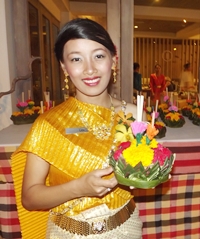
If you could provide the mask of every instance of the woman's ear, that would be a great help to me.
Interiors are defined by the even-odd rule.
[[[115,62],[117,62],[116,57],[115,55],[113,58],[112,56],[113,63],[112,64],[112,68],[115,68],[117,63]]]
[[[60,61],[60,65],[64,73],[65,71],[66,73],[66,69],[64,64]]]

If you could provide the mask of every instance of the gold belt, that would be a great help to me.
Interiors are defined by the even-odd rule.
[[[68,231],[71,233],[74,233],[85,236],[93,234],[100,234],[110,230],[114,229],[122,224],[127,220],[129,219],[131,214],[134,212],[135,208],[135,204],[133,200],[130,200],[128,204],[127,204],[119,211],[115,214],[105,219],[96,219],[91,223],[90,223],[83,221],[79,221],[62,214],[57,214],[51,213],[50,216],[52,222],[59,227]]]

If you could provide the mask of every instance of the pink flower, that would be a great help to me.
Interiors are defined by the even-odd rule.
[[[159,116],[159,112],[155,112],[155,118],[156,120]],[[152,115],[154,113],[151,113],[151,117]]]
[[[154,152],[154,157],[153,162],[154,164],[157,160],[159,162],[161,166],[164,164],[165,159],[170,157],[172,153],[169,149],[165,147],[161,144],[159,143],[157,147],[158,148],[153,148]]]
[[[135,136],[138,134],[143,134],[144,132],[147,128],[147,124],[148,123],[135,121],[131,123],[131,127],[132,131]]]
[[[17,102],[19,103],[15,106],[20,107],[27,107],[28,105],[28,103],[26,102]]]
[[[167,96],[164,96],[164,102],[170,101],[169,100],[169,96],[165,95]]]

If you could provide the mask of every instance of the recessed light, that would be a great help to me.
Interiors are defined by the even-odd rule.
[[[187,22],[186,19],[183,19],[183,22],[186,23]]]
[[[173,50],[176,51],[177,49],[175,46]]]
[[[134,28],[138,28],[137,24],[136,26],[135,24]]]

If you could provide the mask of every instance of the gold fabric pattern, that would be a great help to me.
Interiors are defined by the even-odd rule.
[[[31,216],[31,225],[35,224],[43,225],[37,217],[38,212],[34,212],[36,218],[32,218],[33,212],[31,213],[25,210],[21,204],[21,187],[23,171],[27,152],[32,152],[45,160],[51,164],[47,184],[56,185],[78,178],[86,173],[96,169],[101,169],[106,160],[114,140],[115,129],[116,121],[111,131],[111,135],[107,141],[106,139],[104,144],[102,140],[96,138],[91,132],[66,135],[65,130],[67,128],[73,128],[84,127],[77,113],[77,107],[76,103],[79,104],[84,113],[90,120],[90,124],[98,122],[100,115],[103,121],[111,118],[111,110],[99,106],[83,103],[82,103],[71,97],[66,101],[43,114],[36,120],[26,138],[18,149],[12,156],[12,167],[16,193],[17,197],[17,204],[19,212],[20,220],[24,233],[25,233],[23,239],[27,239],[32,238],[27,236],[32,226],[28,228],[28,217]],[[104,203],[111,209],[115,209],[125,204],[132,196],[129,192],[118,187],[114,190],[102,198],[93,197],[93,198],[86,197],[76,206],[65,215],[76,215],[82,211]],[[73,204],[74,200],[70,201],[52,210],[58,213]],[[42,221],[47,220],[47,214],[45,211]],[[98,112],[98,114],[94,113],[90,118],[91,111]]]

